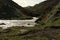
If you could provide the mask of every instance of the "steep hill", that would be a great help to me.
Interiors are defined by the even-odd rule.
[[[0,19],[21,19],[30,18],[32,17],[28,16],[26,15],[29,14],[33,13],[23,8],[16,3],[11,0],[0,0]]]
[[[50,21],[54,22],[58,20],[60,20],[60,2],[55,6],[53,7],[51,11],[45,14],[38,19],[37,22],[40,21],[40,24],[42,22],[46,22]],[[60,24],[60,21],[59,22]]]
[[[32,11],[37,13],[38,15],[39,13],[39,19],[35,22],[40,23],[47,22],[49,20],[56,20],[60,18],[60,0],[47,0],[43,2],[34,6],[35,7],[28,7],[29,10],[33,10]]]

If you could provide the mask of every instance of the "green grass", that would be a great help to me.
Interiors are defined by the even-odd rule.
[[[13,36],[17,34],[22,34],[22,32],[19,30],[25,29],[23,30],[28,30],[24,32],[23,33],[30,31],[30,30],[39,29],[44,29],[47,25],[48,27],[51,26],[60,26],[59,23],[60,25],[60,19],[56,21],[55,22],[49,21],[44,25],[35,25],[37,26],[26,28],[28,27],[11,27],[7,29],[4,29],[0,28],[0,32],[6,31],[9,30],[9,32],[5,33],[0,33],[0,40],[49,40],[47,39],[49,38],[36,36],[31,38],[26,38],[23,36]],[[60,34],[58,34],[57,36],[56,34],[56,39],[59,40],[60,40]],[[12,37],[11,38],[11,36],[12,36]]]
[[[57,20],[53,22],[51,20],[46,23],[46,26],[60,26],[60,19],[58,20]]]

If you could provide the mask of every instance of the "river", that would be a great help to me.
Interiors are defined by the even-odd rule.
[[[0,20],[0,28],[1,26],[4,30],[5,29],[9,27],[18,26],[23,27],[21,26],[26,27],[34,27],[36,25],[35,21],[39,18],[33,17],[33,19],[27,20]]]

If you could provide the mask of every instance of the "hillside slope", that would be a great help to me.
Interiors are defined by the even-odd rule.
[[[60,2],[55,6],[54,6],[50,12],[44,15],[37,20],[37,23],[39,21],[44,22],[48,22],[49,21],[53,22],[58,20],[60,20]],[[60,21],[59,21],[59,22],[60,22]]]
[[[23,8],[16,3],[11,0],[0,0],[0,19],[21,19],[28,18],[32,18],[26,14],[28,14],[33,13]]]
[[[54,20],[60,19],[60,0],[47,0],[43,2],[35,5],[34,7],[29,7],[27,8],[33,12],[37,13],[39,16],[38,15],[39,19],[35,22],[40,23],[44,23],[48,21],[49,20],[53,21]]]

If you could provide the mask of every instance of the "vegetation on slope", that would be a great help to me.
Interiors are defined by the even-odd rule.
[[[28,9],[32,11],[33,12],[37,13],[39,18],[36,22],[39,23],[40,23],[40,24],[52,19],[52,21],[60,18],[60,3],[59,5],[60,1],[60,0],[47,0],[43,2],[35,5],[34,7],[26,7],[26,9]]]
[[[25,14],[33,13],[29,11],[28,11],[20,6],[16,3],[11,0],[0,0],[0,19],[21,19],[30,18],[32,17]]]

